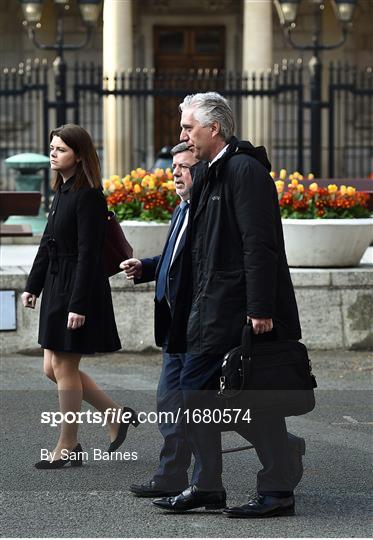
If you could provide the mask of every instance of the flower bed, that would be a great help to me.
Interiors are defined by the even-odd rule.
[[[119,221],[128,220],[155,221],[160,222],[168,222],[175,208],[180,200],[175,191],[172,173],[170,169],[157,169],[153,172],[149,172],[141,168],[138,168],[122,178],[117,175],[110,176],[110,178],[103,180],[104,193],[106,197],[109,210],[114,211]]]
[[[284,169],[280,171],[279,179],[275,173],[271,173],[276,185],[282,218],[307,219],[338,219],[361,218],[369,217],[370,213],[368,206],[369,195],[367,193],[358,191],[353,186],[330,184],[326,187],[320,187],[315,181],[306,188],[301,182],[304,177],[297,172],[290,174],[287,178],[287,173]],[[308,179],[313,177],[309,174]]]

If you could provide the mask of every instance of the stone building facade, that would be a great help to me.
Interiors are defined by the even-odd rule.
[[[181,69],[216,68],[234,72],[262,72],[283,65],[284,59],[288,62],[302,56],[304,65],[309,61],[311,55],[308,51],[301,54],[288,45],[282,29],[272,0],[104,0],[103,11],[88,47],[75,52],[66,51],[66,61],[70,66],[76,61],[82,61],[103,64],[103,70],[109,81],[117,71],[139,68],[162,70]],[[22,26],[23,13],[18,0],[1,0],[0,35],[0,65],[1,69],[16,67],[28,59],[45,58],[51,63],[56,55],[52,52],[38,50],[32,44]],[[373,2],[369,0],[357,0],[354,19],[346,43],[338,49],[322,53],[323,63],[341,60],[363,69],[372,64],[373,40],[371,25],[373,18]],[[115,107],[106,104],[104,108],[104,126],[105,174],[127,170],[137,164],[131,162],[131,128],[127,120],[131,112],[122,108],[120,115]],[[298,43],[310,43],[313,27],[312,0],[303,0],[300,6],[294,38]],[[80,41],[83,30],[76,0],[70,0],[65,20],[65,38],[67,43]],[[40,29],[36,32],[39,40],[46,43],[53,42],[56,23],[54,0],[45,0]],[[340,37],[340,28],[329,0],[325,0],[325,7],[323,15],[323,40],[327,43],[337,42]],[[244,123],[243,136],[249,137],[256,144],[267,143],[265,134],[256,129],[253,134],[249,122]],[[152,136],[147,149],[150,163],[160,142]],[[157,113],[155,105],[153,115],[149,120],[149,129],[153,132]],[[0,128],[5,126],[0,110]]]

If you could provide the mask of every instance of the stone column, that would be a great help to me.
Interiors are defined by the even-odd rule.
[[[114,76],[133,68],[133,35],[132,12],[132,0],[104,0],[103,19],[103,73],[107,80],[107,89],[113,89],[115,85]],[[126,175],[135,164],[131,164],[131,118],[129,97],[124,97],[109,96],[104,99],[104,114],[103,118],[104,124],[104,149],[103,172],[105,177],[111,174]]]
[[[251,76],[254,71],[257,75],[256,84],[256,88],[259,88],[260,76],[261,73],[266,73],[268,69],[272,67],[273,37],[272,12],[272,0],[243,0],[243,72],[249,76],[249,88],[252,88]],[[257,98],[249,98],[243,103],[242,112],[242,138],[251,140],[256,145],[265,145],[270,154],[271,112],[269,99],[256,97]]]

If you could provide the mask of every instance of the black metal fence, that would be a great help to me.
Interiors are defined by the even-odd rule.
[[[187,94],[212,90],[220,92],[228,98],[232,107],[236,121],[236,133],[239,138],[248,131],[255,134],[260,130],[263,138],[271,145],[271,156],[274,162],[293,169],[303,170],[304,139],[302,135],[303,127],[303,99],[302,66],[292,64],[285,70],[276,70],[265,75],[244,76],[240,73],[227,73],[216,70],[193,70],[177,73],[157,73],[151,70],[140,69],[120,74],[111,81],[102,78],[101,70],[93,66],[85,66],[75,69],[73,86],[74,96],[73,114],[70,118],[86,127],[93,135],[99,148],[102,148],[102,110],[105,99],[113,96],[122,103],[123,116],[121,122],[131,122],[132,152],[132,165],[149,166],[154,160],[154,154],[164,145],[174,145],[178,140],[180,130],[179,125],[180,119],[178,105]],[[125,117],[129,110],[132,118]],[[244,126],[245,121],[250,127]]]
[[[356,66],[352,67],[340,64],[331,64],[329,68],[329,92],[327,105],[328,109],[328,177],[365,177],[373,172],[373,71],[371,67],[363,71],[359,71]]]
[[[101,158],[103,147],[103,111],[105,100],[114,100],[122,114],[119,123],[128,124],[131,141],[130,167],[148,167],[153,163],[155,153],[165,144],[173,145],[178,140],[179,126],[178,104],[186,94],[211,90],[219,91],[230,100],[237,123],[236,134],[240,137],[248,133],[254,145],[266,140],[274,171],[284,167],[290,171],[310,172],[310,112],[308,71],[301,62],[285,62],[264,74],[229,73],[216,70],[194,70],[176,73],[158,73],[153,70],[138,69],[119,74],[111,81],[102,77],[102,67],[78,63],[67,72],[68,91],[65,104],[66,120],[82,124],[92,134]],[[371,69],[361,71],[339,63],[328,68],[328,99],[321,104],[323,111],[323,139],[322,143],[323,173],[331,177],[365,177],[373,171],[373,75]],[[53,72],[45,64],[29,63],[14,69],[3,69],[0,75],[0,171],[2,188],[12,184],[11,173],[4,168],[3,160],[10,155],[21,152],[48,153],[48,132],[55,122],[55,93]],[[112,174],[124,174],[129,171],[111,171]]]

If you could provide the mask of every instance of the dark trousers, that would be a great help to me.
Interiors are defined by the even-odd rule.
[[[160,460],[158,468],[153,478],[173,490],[181,490],[189,484],[187,472],[190,465],[192,449],[195,457],[195,465],[191,483],[208,490],[221,489],[222,458],[221,453],[221,430],[236,431],[255,447],[263,468],[258,474],[257,487],[259,492],[276,492],[291,491],[293,487],[289,484],[288,439],[296,436],[287,433],[285,419],[281,417],[255,417],[250,424],[242,422],[231,425],[201,422],[193,422],[193,411],[218,408],[222,405],[216,399],[222,355],[198,355],[168,354],[164,347],[163,352],[163,364],[157,392],[157,411],[173,412],[175,416],[179,408],[186,413],[180,415],[178,422],[162,421],[157,425],[164,438],[164,443],[160,453]]]
[[[174,416],[174,422],[164,417],[159,420],[158,427],[164,439],[164,443],[160,453],[160,459],[158,468],[153,477],[155,481],[167,485],[167,488],[173,491],[178,489],[182,490],[189,485],[188,478],[188,471],[191,461],[192,450],[186,438],[185,425],[182,413],[177,422],[175,421],[178,410],[183,410],[183,398],[180,388],[180,374],[182,370],[185,357],[185,354],[171,354],[167,353],[164,346],[163,351],[163,363],[157,391],[157,412],[172,412]]]
[[[207,491],[222,490],[222,479],[221,428],[218,423],[201,421],[200,412],[219,409],[220,405],[216,397],[222,359],[222,355],[208,355],[186,354],[180,378],[180,384],[183,395],[184,408],[188,411],[189,420],[186,424],[187,437],[193,452],[196,464],[192,482],[202,489]],[[263,415],[253,417],[250,423],[244,422],[232,425],[231,430],[236,431],[254,445],[263,468],[258,474],[257,481],[257,488],[259,493],[270,493],[274,495],[292,492],[293,488],[290,479],[290,459],[288,447],[288,438],[285,421],[283,417],[272,415]],[[197,411],[196,417],[197,421],[193,421],[193,411]]]

